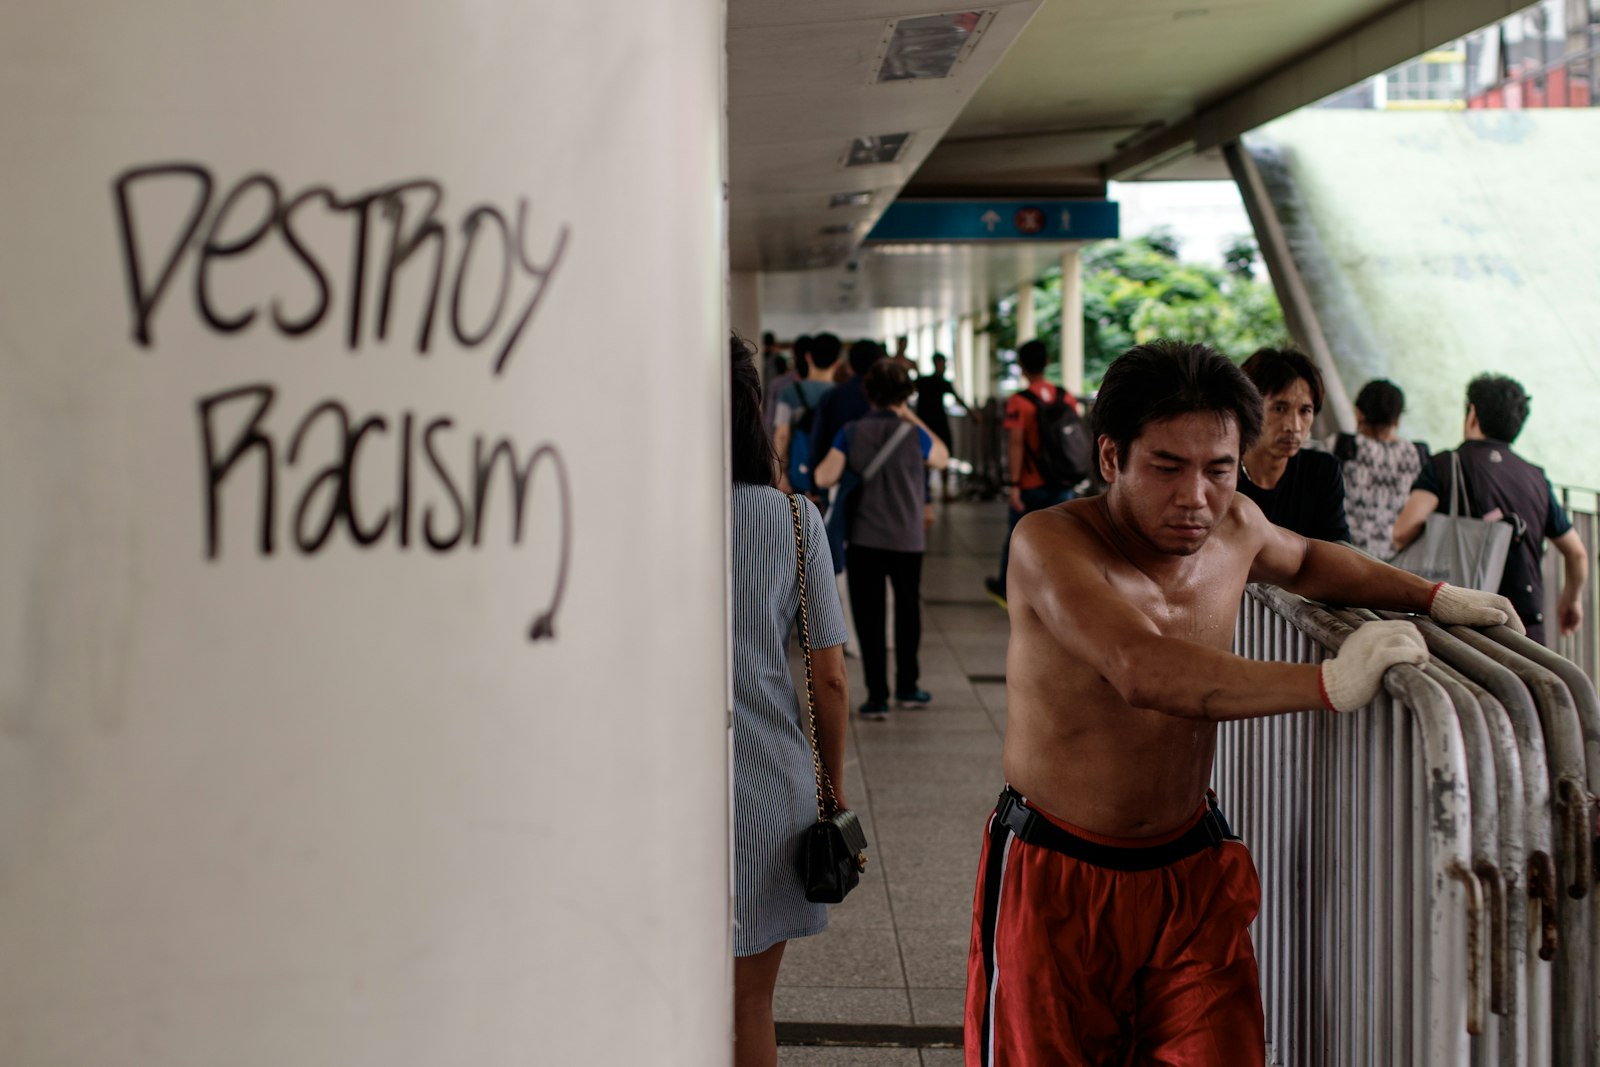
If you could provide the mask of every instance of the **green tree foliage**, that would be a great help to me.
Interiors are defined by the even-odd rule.
[[[1181,261],[1171,234],[1160,230],[1144,237],[1101,242],[1086,247],[1082,255],[1085,376],[1086,388],[1096,388],[1110,362],[1132,345],[1162,337],[1206,343],[1239,361],[1261,346],[1286,344],[1287,332],[1281,310],[1270,285],[1255,280],[1250,270],[1256,253],[1253,241],[1241,238],[1230,247],[1226,269]],[[1060,270],[1056,267],[1035,285],[1036,334],[1055,352],[1059,352],[1061,305]],[[1022,339],[1016,336],[1015,302],[1002,302],[991,309],[991,331],[1000,350],[1013,350]]]

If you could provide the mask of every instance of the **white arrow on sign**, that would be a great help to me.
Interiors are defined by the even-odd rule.
[[[988,232],[993,233],[998,223],[1002,217],[992,209],[980,216],[980,220],[985,223]]]

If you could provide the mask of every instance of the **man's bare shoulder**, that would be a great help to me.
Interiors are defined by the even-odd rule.
[[[1095,546],[1105,547],[1109,542],[1109,528],[1102,501],[1097,497],[1074,499],[1061,504],[1029,513],[1020,520],[1013,534],[1013,546],[1031,546],[1034,550],[1055,551],[1070,549],[1080,552]]]

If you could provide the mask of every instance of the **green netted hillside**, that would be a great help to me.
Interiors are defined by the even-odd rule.
[[[1266,127],[1246,141],[1268,184],[1350,395],[1372,376],[1390,377],[1405,389],[1409,402],[1403,432],[1442,448],[1459,441],[1464,383],[1482,370],[1506,373],[1522,381],[1533,398],[1532,417],[1517,445],[1519,452],[1545,466],[1554,482],[1600,486],[1600,127],[1600,109],[1508,112],[1411,113],[1305,110]]]

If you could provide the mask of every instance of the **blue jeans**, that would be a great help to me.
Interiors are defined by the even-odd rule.
[[[1019,511],[1008,507],[1008,527],[1000,558],[999,585],[1003,591],[1005,586],[1009,560],[1010,539],[1017,524],[1024,515],[1031,512],[1054,506],[1072,498],[1074,493],[1069,489],[1056,489],[1042,488],[1020,490],[1024,510]]]

